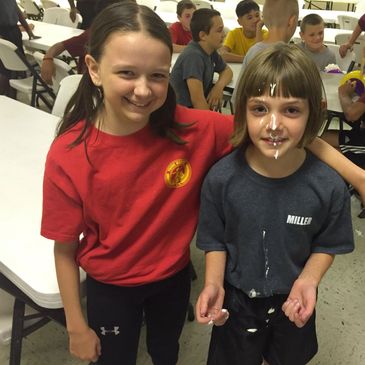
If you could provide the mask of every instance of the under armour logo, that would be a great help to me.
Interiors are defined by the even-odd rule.
[[[112,330],[108,330],[104,327],[100,327],[101,333],[101,334],[105,336],[108,333],[115,333],[113,334],[118,335],[120,333],[119,328],[119,326],[114,326],[114,329]]]

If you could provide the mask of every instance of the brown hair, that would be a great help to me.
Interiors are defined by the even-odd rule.
[[[159,16],[152,10],[145,6],[139,5],[133,2],[126,1],[109,6],[102,11],[95,19],[90,29],[90,36],[87,49],[87,53],[91,55],[98,63],[103,55],[105,43],[112,33],[117,32],[145,32],[155,39],[159,40],[167,46],[172,56],[172,43],[170,34],[165,24]],[[92,81],[88,72],[85,72],[82,77],[78,88],[70,100],[66,108],[64,116],[59,125],[57,131],[57,137],[71,128],[81,120],[86,121],[83,129],[80,134],[70,146],[76,145],[84,141],[94,121],[99,109],[103,107],[103,94],[102,89],[95,86]],[[164,104],[157,110],[151,113],[149,122],[154,132],[158,135],[172,139],[175,143],[184,143],[174,131],[183,128],[182,124],[175,122],[174,116],[176,105],[176,97],[173,88],[169,85],[166,99]]]
[[[184,10],[187,9],[196,9],[196,5],[190,0],[182,0],[177,3],[177,9],[176,11],[177,15],[181,17]]]
[[[308,101],[309,109],[308,121],[303,136],[297,147],[304,147],[314,139],[319,132],[324,120],[324,113],[322,100],[324,96],[324,89],[319,72],[314,62],[296,45],[290,45],[280,42],[260,52],[247,66],[238,85],[235,107],[236,112],[234,118],[234,130],[231,140],[234,147],[246,148],[251,142],[248,132],[247,125],[247,103],[250,98],[268,94],[270,89],[270,85],[277,84],[272,96],[281,97],[291,97],[305,99]]]
[[[305,32],[305,29],[307,25],[315,25],[324,24],[324,21],[322,17],[317,14],[312,13],[305,16],[302,20],[300,24],[300,30],[301,32]]]

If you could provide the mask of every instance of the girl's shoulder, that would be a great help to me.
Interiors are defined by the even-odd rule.
[[[220,123],[226,123],[233,131],[233,115],[224,114],[207,110],[201,110],[189,108],[179,105],[177,105],[175,112],[175,121],[178,123],[188,124],[193,123],[197,123],[201,125],[209,125],[214,126]]]
[[[50,147],[49,154],[57,154],[65,150],[70,150],[70,146],[80,135],[85,125],[85,120],[84,122],[83,120],[78,122],[73,126],[69,129],[58,136],[54,139]],[[76,151],[77,149],[77,144],[75,147]]]

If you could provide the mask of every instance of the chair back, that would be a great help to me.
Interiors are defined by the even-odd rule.
[[[82,74],[71,75],[67,76],[61,80],[60,85],[52,111],[52,114],[61,117],[63,117],[66,106],[70,99],[77,89],[78,86],[82,77]]]
[[[355,54],[355,60],[356,64],[361,64],[362,56],[362,51],[363,47],[365,44],[365,37],[361,34],[357,39],[355,43],[353,45],[353,51]],[[347,34],[342,33],[335,35],[335,43],[338,45],[346,44],[349,40],[351,36],[351,34]]]
[[[46,8],[44,11],[43,22],[48,23],[66,26],[74,28],[77,28],[82,21],[82,19],[81,15],[77,13],[76,16],[75,22],[73,22],[70,18],[70,10],[68,9],[57,7],[53,7],[51,8]]]
[[[17,48],[17,46],[10,42],[4,39],[0,39],[0,59],[4,65],[5,68],[11,71],[28,71],[28,67],[27,66],[16,52]]]
[[[23,8],[27,18],[35,20],[41,20],[43,15],[43,9],[40,8],[37,4],[37,3],[32,0],[20,0],[20,6]]]
[[[359,0],[356,5],[355,15],[359,18],[365,13],[365,2],[363,0]]]
[[[201,0],[193,0],[193,2],[195,5],[197,9],[206,8],[211,9],[213,8],[212,4],[207,1]]]
[[[172,13],[176,14],[177,4],[177,2],[172,0],[167,0],[165,1],[161,1],[157,4],[156,9],[157,11],[164,12]]]
[[[53,7],[58,7],[59,5],[56,1],[48,0],[41,0],[41,2],[43,9],[45,9]]]
[[[52,88],[55,93],[57,93],[60,85],[61,80],[70,75],[73,74],[72,67],[68,64],[60,59],[54,58],[53,61],[55,68],[55,74],[52,79]],[[43,61],[44,54],[37,51],[33,55],[38,64],[41,66]]]
[[[332,51],[335,55],[336,59],[336,63],[343,72],[346,73],[352,70],[355,64],[356,60],[356,56],[354,52],[352,51],[347,53],[345,57],[343,59],[340,55],[339,52],[339,48],[340,46],[336,44],[326,44],[327,48]]]
[[[137,2],[139,5],[143,5],[148,7],[153,10],[156,10],[157,6],[159,2],[158,0],[137,0]]]
[[[339,15],[337,16],[339,27],[340,29],[353,30],[354,30],[358,23],[358,18],[353,16],[347,15]]]

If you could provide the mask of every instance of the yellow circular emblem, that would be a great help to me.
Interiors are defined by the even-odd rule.
[[[167,166],[164,177],[165,178],[165,182],[168,187],[175,188],[179,188],[185,186],[188,182],[190,180],[192,171],[190,163],[184,159],[178,159],[173,161]]]

